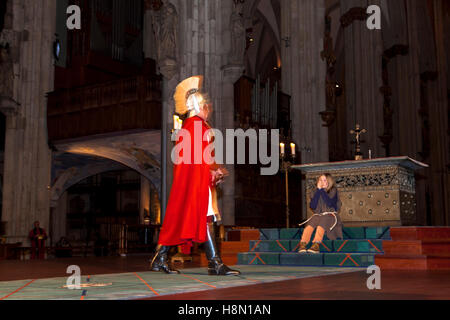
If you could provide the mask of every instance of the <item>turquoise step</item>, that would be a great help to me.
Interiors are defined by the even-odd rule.
[[[298,266],[323,266],[346,267],[367,267],[375,264],[375,254],[365,253],[329,253],[309,254],[291,253],[255,252],[238,253],[238,265],[275,265]]]
[[[382,253],[383,251],[382,244],[383,240],[375,239],[368,239],[364,240],[338,240],[332,241],[333,252],[352,253],[352,252],[357,253]]]
[[[238,253],[238,265],[280,265],[280,253],[275,253],[263,252],[259,253],[255,252],[246,252],[244,253]]]
[[[343,236],[344,240],[357,239],[379,239],[390,240],[390,231],[389,227],[343,227]],[[260,240],[290,240],[301,239],[303,228],[291,228],[287,229],[286,228],[282,229],[260,229]],[[324,239],[327,240],[328,239],[325,235]]]
[[[375,254],[359,253],[326,253],[324,256],[323,266],[328,266],[352,267],[367,267],[375,264]]]
[[[368,239],[380,239],[389,240],[391,239],[390,234],[390,228],[388,227],[366,227],[365,230],[365,238]]]
[[[277,239],[285,240],[300,239],[304,229],[302,228],[292,228],[288,229],[279,229],[279,238]]]
[[[382,242],[384,240],[374,239],[367,239],[365,240],[324,240],[320,246],[321,252],[326,253],[331,252],[354,253],[383,253]],[[298,252],[300,240],[251,240],[249,243],[249,252]],[[311,246],[311,242],[307,247],[308,248]]]
[[[296,253],[281,253],[280,256],[280,265],[297,266],[323,266],[324,254],[320,253],[321,254],[310,254],[306,253],[302,254]]]
[[[251,240],[249,243],[249,251],[254,252],[287,252],[292,251],[291,246],[291,244],[292,240]]]

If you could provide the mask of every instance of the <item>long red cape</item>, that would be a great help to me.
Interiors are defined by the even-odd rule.
[[[182,245],[182,249],[183,253],[189,253],[193,242],[201,243],[207,240],[206,230],[207,226],[207,216],[209,196],[209,187],[211,184],[211,174],[210,170],[212,166],[206,163],[203,157],[203,153],[209,142],[202,139],[206,131],[210,128],[206,122],[199,117],[195,116],[184,121],[183,128],[190,133],[191,157],[190,164],[185,163],[175,164],[173,182],[169,199],[165,215],[158,242],[159,245],[169,246]],[[196,153],[199,157],[199,150],[195,149],[194,144],[196,140],[201,144],[201,164],[194,164],[194,157]],[[201,136],[195,135],[194,128],[195,123],[201,124]],[[179,156],[187,155],[183,150]],[[183,138],[181,136],[177,144],[182,142]]]

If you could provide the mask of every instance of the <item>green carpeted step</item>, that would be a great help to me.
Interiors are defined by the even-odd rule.
[[[279,234],[279,239],[286,240],[292,240],[296,239],[300,240],[301,236],[303,232],[303,228],[291,228],[287,229],[285,228],[279,230],[280,236]]]
[[[288,240],[252,240],[249,244],[249,251],[252,252],[287,252],[291,251],[290,242],[292,241]]]
[[[333,252],[352,253],[352,252],[359,253],[383,253],[382,244],[383,240],[373,239],[367,239],[365,240],[337,240],[333,241],[334,248]]]
[[[246,252],[244,253],[238,253],[238,260],[237,264],[240,265],[279,265],[280,263],[280,253],[260,252]]]
[[[383,253],[382,244],[382,240],[374,240],[367,239],[369,240],[323,240],[320,246],[320,250],[322,253],[333,252],[352,253],[350,252],[369,253]],[[291,240],[290,246],[292,251],[298,251],[299,247],[300,240]],[[307,247],[308,249],[313,243],[309,243]]]
[[[260,240],[275,240],[280,239],[280,234],[279,229],[260,229]]]
[[[320,245],[320,251],[325,253],[328,252],[334,252],[334,246],[335,248],[334,241],[332,240],[323,240],[321,244]]]
[[[375,264],[375,254],[361,253],[323,253],[323,265],[326,266],[354,267],[367,267]]]
[[[321,253],[317,254],[303,253],[302,254],[293,252],[289,253],[285,252],[281,253],[271,252],[246,252],[238,254],[238,265],[274,265],[297,266],[323,266],[346,267],[367,267],[375,264],[375,254],[365,253]]]
[[[314,254],[302,253],[304,254],[296,253],[280,253],[280,265],[301,266],[323,266],[323,254],[319,253],[320,254]]]
[[[333,246],[333,241],[331,240],[323,240],[321,246],[320,244],[320,248],[321,252],[332,252],[334,247]],[[298,252],[300,245],[300,240],[290,240],[290,251],[293,252]],[[310,242],[307,246],[308,250],[311,247],[312,243]]]
[[[390,227],[343,227],[343,233],[344,239],[390,239]],[[260,229],[260,240],[275,240],[279,239],[286,240],[291,240],[300,239],[303,233],[304,228],[283,228],[279,229]],[[325,234],[324,239],[329,240]],[[314,237],[315,232],[314,230],[312,237]]]
[[[354,227],[348,228],[350,227],[344,227],[343,229],[343,233],[344,239],[365,239],[365,228],[363,227]]]
[[[364,240],[323,240],[320,246],[320,251],[323,253],[330,253],[334,252],[347,253],[383,253],[382,244],[383,240],[377,239],[368,239]],[[277,252],[281,253],[286,252],[298,252],[300,245],[300,240],[251,240],[249,243],[249,252]],[[307,247],[308,249],[311,247],[312,243],[310,242]]]
[[[391,239],[390,236],[390,228],[388,227],[366,227],[365,230],[365,238],[368,239],[383,239],[387,240]]]

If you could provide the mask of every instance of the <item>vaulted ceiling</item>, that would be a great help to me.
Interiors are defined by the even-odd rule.
[[[248,76],[254,78],[258,75],[256,70],[269,70],[275,67],[280,67],[281,61],[281,55],[280,48],[281,36],[280,29],[281,11],[280,0],[253,0],[245,2],[243,13],[246,20],[246,27],[248,31],[248,36],[253,39],[248,48],[246,55],[246,71]]]

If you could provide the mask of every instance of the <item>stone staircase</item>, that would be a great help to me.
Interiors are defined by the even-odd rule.
[[[344,240],[330,240],[325,237],[320,247],[320,253],[316,254],[305,253],[301,254],[297,252],[303,230],[302,228],[285,229],[259,229],[260,235],[259,240],[250,240],[247,252],[238,253],[238,264],[245,265],[257,264],[262,265],[310,266],[323,267],[366,267],[375,264],[375,257],[384,253],[383,248],[384,241],[390,239],[390,229],[387,227],[357,227],[353,228],[343,228]]]
[[[301,254],[297,252],[303,228],[279,229],[240,229],[228,231],[227,236],[227,241],[221,242],[219,248],[222,259],[227,265],[275,265],[298,266],[331,267],[367,267],[371,265],[377,265],[383,270],[450,270],[450,227],[354,227],[352,228],[343,228],[344,239],[331,241],[325,237],[321,245],[319,254]],[[207,262],[205,255],[201,254],[194,257],[196,261],[206,266]]]

